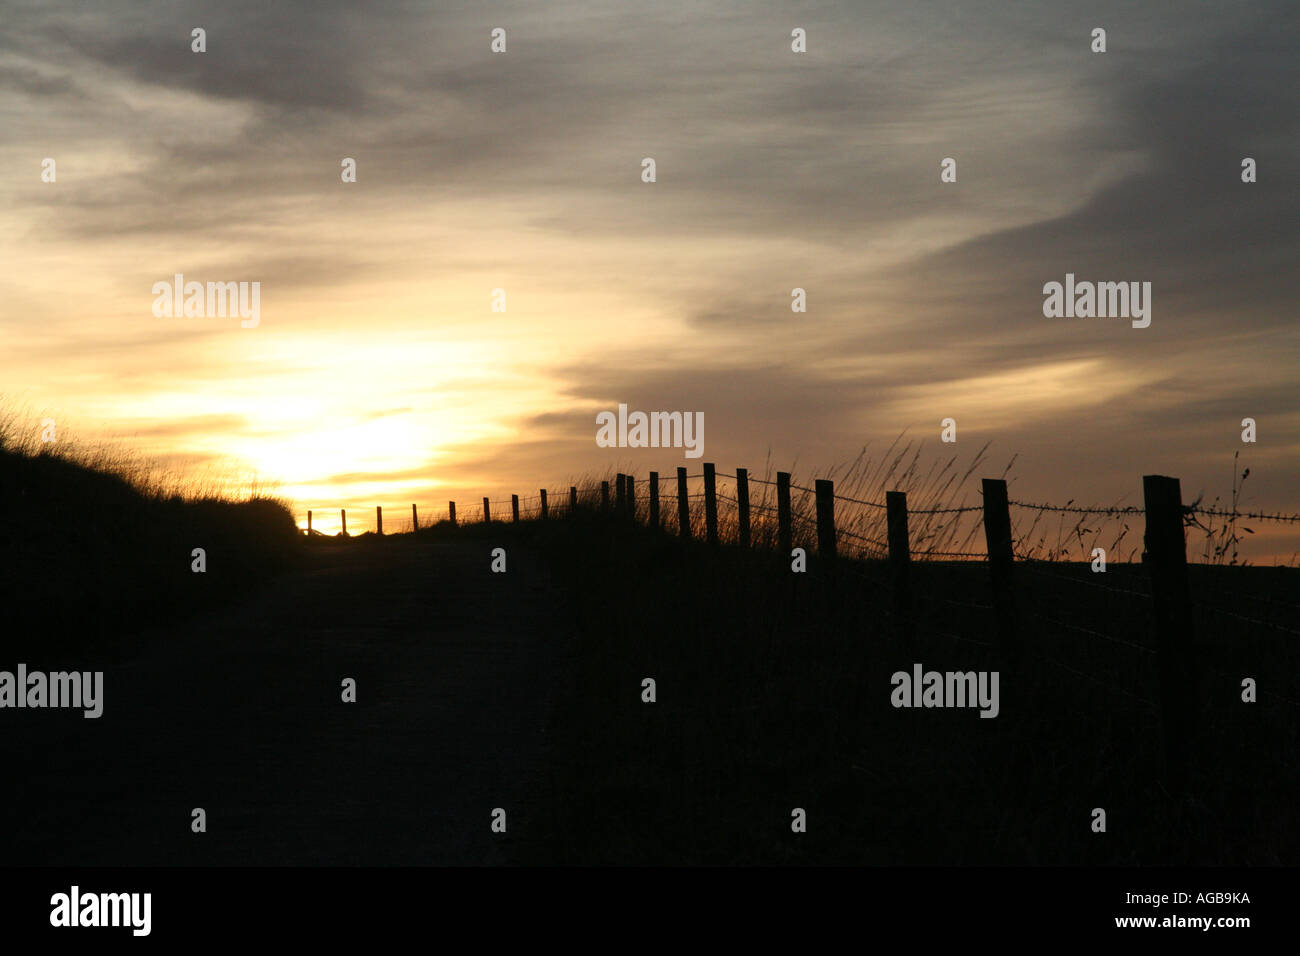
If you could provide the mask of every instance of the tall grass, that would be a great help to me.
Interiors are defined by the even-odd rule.
[[[292,503],[278,495],[276,484],[255,479],[247,483],[245,493],[235,492],[236,481],[212,468],[181,467],[164,459],[150,458],[129,447],[124,441],[102,438],[85,440],[64,423],[59,422],[56,441],[42,441],[41,418],[18,406],[0,404],[0,451],[22,458],[55,460],[120,480],[144,498],[162,501],[180,500],[237,502],[243,500],[271,500],[292,511]]]
[[[39,428],[13,409],[0,411],[0,575],[8,598],[3,602],[14,632],[38,631],[52,639],[92,640],[100,633],[143,629],[149,625],[208,606],[266,582],[291,559],[297,537],[290,508],[284,502],[256,494],[243,499],[227,493],[217,483],[204,484],[106,443],[79,442],[62,433],[56,442],[42,442]],[[194,550],[203,550],[208,565],[202,574],[193,570]]]

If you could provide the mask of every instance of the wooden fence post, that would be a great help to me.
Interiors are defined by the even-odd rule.
[[[517,523],[519,520],[519,498],[517,494],[512,494],[511,498],[512,512],[512,520]]]
[[[836,532],[834,520],[834,504],[833,481],[818,478],[815,483],[815,489],[819,556],[824,559],[834,559],[836,555]]]
[[[784,559],[788,559],[792,550],[792,519],[790,489],[790,483],[791,477],[789,473],[777,472],[778,547]]]
[[[624,514],[626,506],[624,476],[621,472],[616,475],[615,496],[615,508],[616,512],[620,517]]]
[[[307,534],[309,538],[312,533],[312,512],[310,509],[307,513]]]
[[[648,519],[650,527],[656,530],[660,528],[659,501],[659,476],[657,471],[651,471],[649,478],[649,515]]]
[[[718,523],[716,489],[716,478],[715,465],[711,463],[704,463],[704,481],[706,532],[706,540],[711,545],[718,545]]]
[[[909,643],[913,636],[914,622],[910,586],[910,548],[906,492],[886,491],[888,549],[893,582],[893,600],[895,613],[900,622],[901,634]]]
[[[738,542],[741,547],[748,548],[751,542],[750,513],[747,468],[736,468],[738,522]]]
[[[540,516],[543,521],[548,518],[548,508],[547,493],[546,489],[540,489],[539,493],[540,497]]]
[[[419,531],[418,519],[417,506],[414,502],[412,505],[412,513],[413,531]]]
[[[578,494],[576,486],[571,486],[569,499],[570,505],[570,514],[576,511],[578,506]]]
[[[490,503],[488,497],[483,497],[483,519],[485,524],[490,522]]]
[[[625,479],[626,509],[626,515],[629,521],[635,522],[636,514],[635,480],[633,474],[626,474]]]
[[[342,535],[347,536],[346,515],[346,510],[341,508]]]
[[[689,503],[687,481],[687,471],[685,467],[677,467],[677,486],[679,529],[680,536],[687,539],[691,538]]]
[[[1015,664],[1019,658],[1019,642],[1012,573],[1014,558],[1007,487],[1006,481],[1001,479],[982,479],[983,511],[987,551],[989,559],[998,642],[1011,663]]]
[[[1147,474],[1143,479],[1146,515],[1143,559],[1148,568],[1151,584],[1160,689],[1166,780],[1172,791],[1179,792],[1185,787],[1189,775],[1196,715],[1195,672],[1193,654],[1193,624],[1186,558],[1183,513],[1179,478]]]
[[[376,506],[377,534],[383,536],[382,506]]]
[[[453,501],[449,501],[449,521],[454,527],[457,523],[456,512],[456,503]]]

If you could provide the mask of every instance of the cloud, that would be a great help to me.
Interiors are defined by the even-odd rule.
[[[909,428],[926,437],[951,413],[965,434],[1023,453],[1027,477],[1048,483],[1089,448],[1097,491],[1129,486],[1141,463],[1219,461],[1241,416],[1261,417],[1274,448],[1300,444],[1293,383],[1300,342],[1291,317],[1300,291],[1299,91],[1293,62],[1300,12],[1289,2],[1195,11],[1174,2],[1071,4],[701,3],[339,3],[0,3],[7,28],[0,40],[0,164],[15,172],[0,223],[17,240],[1,290],[10,306],[0,375],[20,389],[84,390],[84,407],[117,408],[97,388],[175,396],[195,384],[272,408],[290,366],[304,395],[333,395],[345,382],[359,423],[446,406],[444,388],[411,386],[415,331],[433,383],[455,372],[457,430],[426,463],[430,482],[538,481],[610,461],[593,443],[594,411],[615,406],[705,411],[708,455],[748,461],[761,452],[828,463]],[[259,279],[276,311],[253,338],[146,326],[149,283],[178,271],[203,279]],[[1152,325],[1042,317],[1042,285],[1072,272],[1084,279],[1152,282]],[[206,419],[185,407],[174,426],[235,434],[258,426],[215,411]],[[330,465],[323,484],[379,482],[381,472]],[[33,164],[45,154],[59,158],[58,187],[40,183]],[[487,289],[508,287],[510,313],[486,314]],[[1106,25],[1110,52],[1090,53],[1089,30]],[[809,54],[789,52],[791,27],[808,29]],[[488,30],[507,28],[509,53],[489,52]],[[358,160],[358,184],[338,181],[343,156]],[[190,53],[192,27],[208,29],[208,53]],[[939,161],[957,159],[958,183],[939,183]],[[1240,182],[1242,157],[1258,160],[1259,182]],[[791,288],[807,290],[808,313],[790,312]],[[639,181],[644,156],[658,161],[657,183]],[[392,481],[416,480],[422,465],[397,469]],[[462,434],[514,436],[497,446]]]

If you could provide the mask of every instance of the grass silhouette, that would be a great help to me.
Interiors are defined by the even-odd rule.
[[[177,618],[234,599],[262,584],[291,560],[298,538],[288,504],[258,495],[241,501],[198,484],[164,476],[148,462],[117,449],[62,440],[43,444],[36,429],[20,430],[13,412],[0,418],[0,574],[9,593],[3,603],[13,628],[41,630],[52,643],[77,644]],[[207,572],[200,574],[190,569],[196,547],[206,551]]]

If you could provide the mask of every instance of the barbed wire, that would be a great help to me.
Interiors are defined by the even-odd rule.
[[[1259,688],[1258,692],[1263,695],[1277,699],[1293,707],[1300,708],[1300,702],[1291,699],[1283,695]]]
[[[996,645],[992,642],[967,637],[942,630],[924,621],[916,621],[915,625],[918,630],[949,639],[984,647],[993,649]]]
[[[1036,659],[1060,668],[1074,675],[1112,692],[1117,692],[1154,709],[1159,709],[1157,705],[1148,699],[1133,693],[1117,685],[1093,676],[1046,655],[1034,655]]]
[[[1009,500],[1008,505],[1046,512],[1109,516],[1145,514],[1145,508],[1137,506],[1080,507],[1068,504],[1061,506],[1045,503],[1026,502],[1017,500]],[[1300,514],[1230,511],[1213,508],[1205,508],[1198,505],[1184,505],[1183,509],[1184,515],[1201,515],[1235,519],[1244,518],[1254,520],[1288,522],[1300,522]],[[912,513],[923,513],[919,510]]]
[[[1270,594],[1266,595],[1251,594],[1233,589],[1219,589],[1219,593],[1246,601],[1252,601],[1272,606],[1278,606],[1293,610],[1300,611],[1300,604],[1285,601]]]
[[[986,611],[993,611],[993,606],[978,603],[961,601],[941,595],[934,595],[936,599],[950,605],[967,609],[972,609]]]
[[[869,543],[884,551],[888,551],[888,546],[887,542],[861,535],[855,533],[846,529],[841,529],[837,531],[837,535]]]
[[[1066,575],[1036,567],[1029,561],[1022,561],[1017,563],[1016,567],[1030,573],[1065,581],[1083,586],[1091,587],[1110,592],[1130,595],[1139,597],[1148,601],[1152,595],[1143,592],[1071,577]]]
[[[1040,512],[1116,517],[1144,514],[1145,508],[1134,506],[1084,507],[1068,502],[1064,505],[1011,499],[1008,505]],[[1032,566],[1041,561],[1032,557],[1038,549],[1016,551],[1017,564],[1033,574],[1063,580],[1109,592],[1150,599],[1150,593],[1075,578]],[[1234,511],[1190,505],[1183,508],[1184,515],[1202,515],[1219,518],[1285,522],[1300,522],[1300,514]],[[1216,611],[1246,623],[1300,636],[1300,630],[1219,607],[1201,604],[1202,608],[1212,613]],[[910,553],[915,559],[944,558],[988,560],[986,553],[918,548]],[[836,529],[836,537],[864,543],[874,552],[888,553],[889,542],[844,528]],[[952,507],[908,508],[909,515],[963,514],[983,511],[983,505],[964,505]],[[709,496],[702,491],[682,495],[667,491],[658,496],[667,510],[680,510],[682,498],[692,502]],[[541,496],[537,494],[518,498],[519,519],[539,517]],[[886,504],[836,493],[833,498],[842,502],[885,511]],[[801,503],[798,508],[791,508],[790,522],[814,527],[819,523],[805,512],[807,504]],[[512,516],[516,502],[510,499],[487,499],[494,515],[503,514],[508,505]],[[1300,609],[1300,605],[1268,597],[1236,596],[1268,605]],[[780,516],[780,509],[751,500],[749,509],[761,516]],[[558,514],[571,510],[561,489],[548,504]],[[462,509],[459,518],[464,524],[483,520],[482,508],[471,510]],[[425,511],[425,523],[450,519],[449,511]],[[789,481],[788,489],[815,496],[816,489]],[[585,507],[598,504],[597,492],[589,489],[583,495]],[[746,480],[767,486],[779,486],[779,482],[748,475]],[[715,491],[716,496],[740,508],[739,499],[724,492]],[[739,482],[739,475],[715,471],[714,476]],[[687,481],[704,478],[703,473],[685,475]],[[639,502],[633,491],[631,503],[635,515]],[[672,488],[671,474],[667,472],[665,484]],[[632,486],[649,483],[632,478]],[[364,515],[369,508],[356,509]],[[365,534],[372,530],[367,521]],[[323,509],[322,516],[327,515],[331,509]],[[353,520],[359,529],[363,522]],[[314,526],[313,533],[322,534]]]
[[[1244,622],[1281,631],[1296,636],[1300,636],[1300,631],[1272,622],[1262,620],[1239,614],[1221,607],[1205,604],[1199,601],[1193,601],[1194,605],[1206,611],[1213,613],[1221,613]]]
[[[1219,509],[1207,509],[1196,506],[1184,506],[1184,512],[1188,514],[1197,514],[1215,517],[1238,518],[1247,518],[1253,520],[1265,520],[1285,522],[1300,522],[1300,514],[1269,513],[1251,512],[1226,512]]]
[[[1072,507],[1068,504],[1063,506],[1009,500],[1008,504],[1012,506],[1021,507],[1032,510],[1097,515],[1143,514],[1145,509],[1134,506],[1115,506],[1104,508],[1090,508]]]
[[[1058,620],[1030,609],[1026,608],[1024,613],[1056,626],[1071,630],[1116,644],[1126,646],[1143,653],[1152,655],[1156,653],[1154,649],[1129,641],[1087,628]]]
[[[1059,505],[1010,499],[1008,505],[1043,512],[1106,516],[1140,515],[1146,513],[1143,507],[1133,506],[1083,507],[1070,504]],[[1183,507],[1184,514],[1234,519],[1245,519],[1291,523],[1300,521],[1300,513],[1292,514],[1281,512],[1233,511],[1189,505]],[[982,511],[983,505],[966,505],[962,506],[908,509],[909,515],[956,514]],[[833,494],[835,500],[882,510],[887,508],[886,504],[841,494]],[[816,489],[792,482],[787,487],[808,494],[816,494]],[[779,486],[776,482],[750,475],[746,481],[769,486]],[[738,475],[715,471],[715,476],[738,482]],[[521,503],[540,501],[540,494],[519,497]],[[490,505],[502,505],[510,503],[510,499],[489,499]],[[672,483],[663,481],[675,477],[668,472],[660,475],[661,483]],[[703,479],[704,474],[687,474],[687,480]],[[631,475],[634,485],[648,483],[646,479],[636,479]],[[554,494],[557,499],[564,494],[562,489]],[[552,492],[547,488],[549,498]]]
[[[847,496],[835,494],[834,496],[836,500],[848,502],[879,509],[886,509],[887,505],[877,502],[867,501]]]

